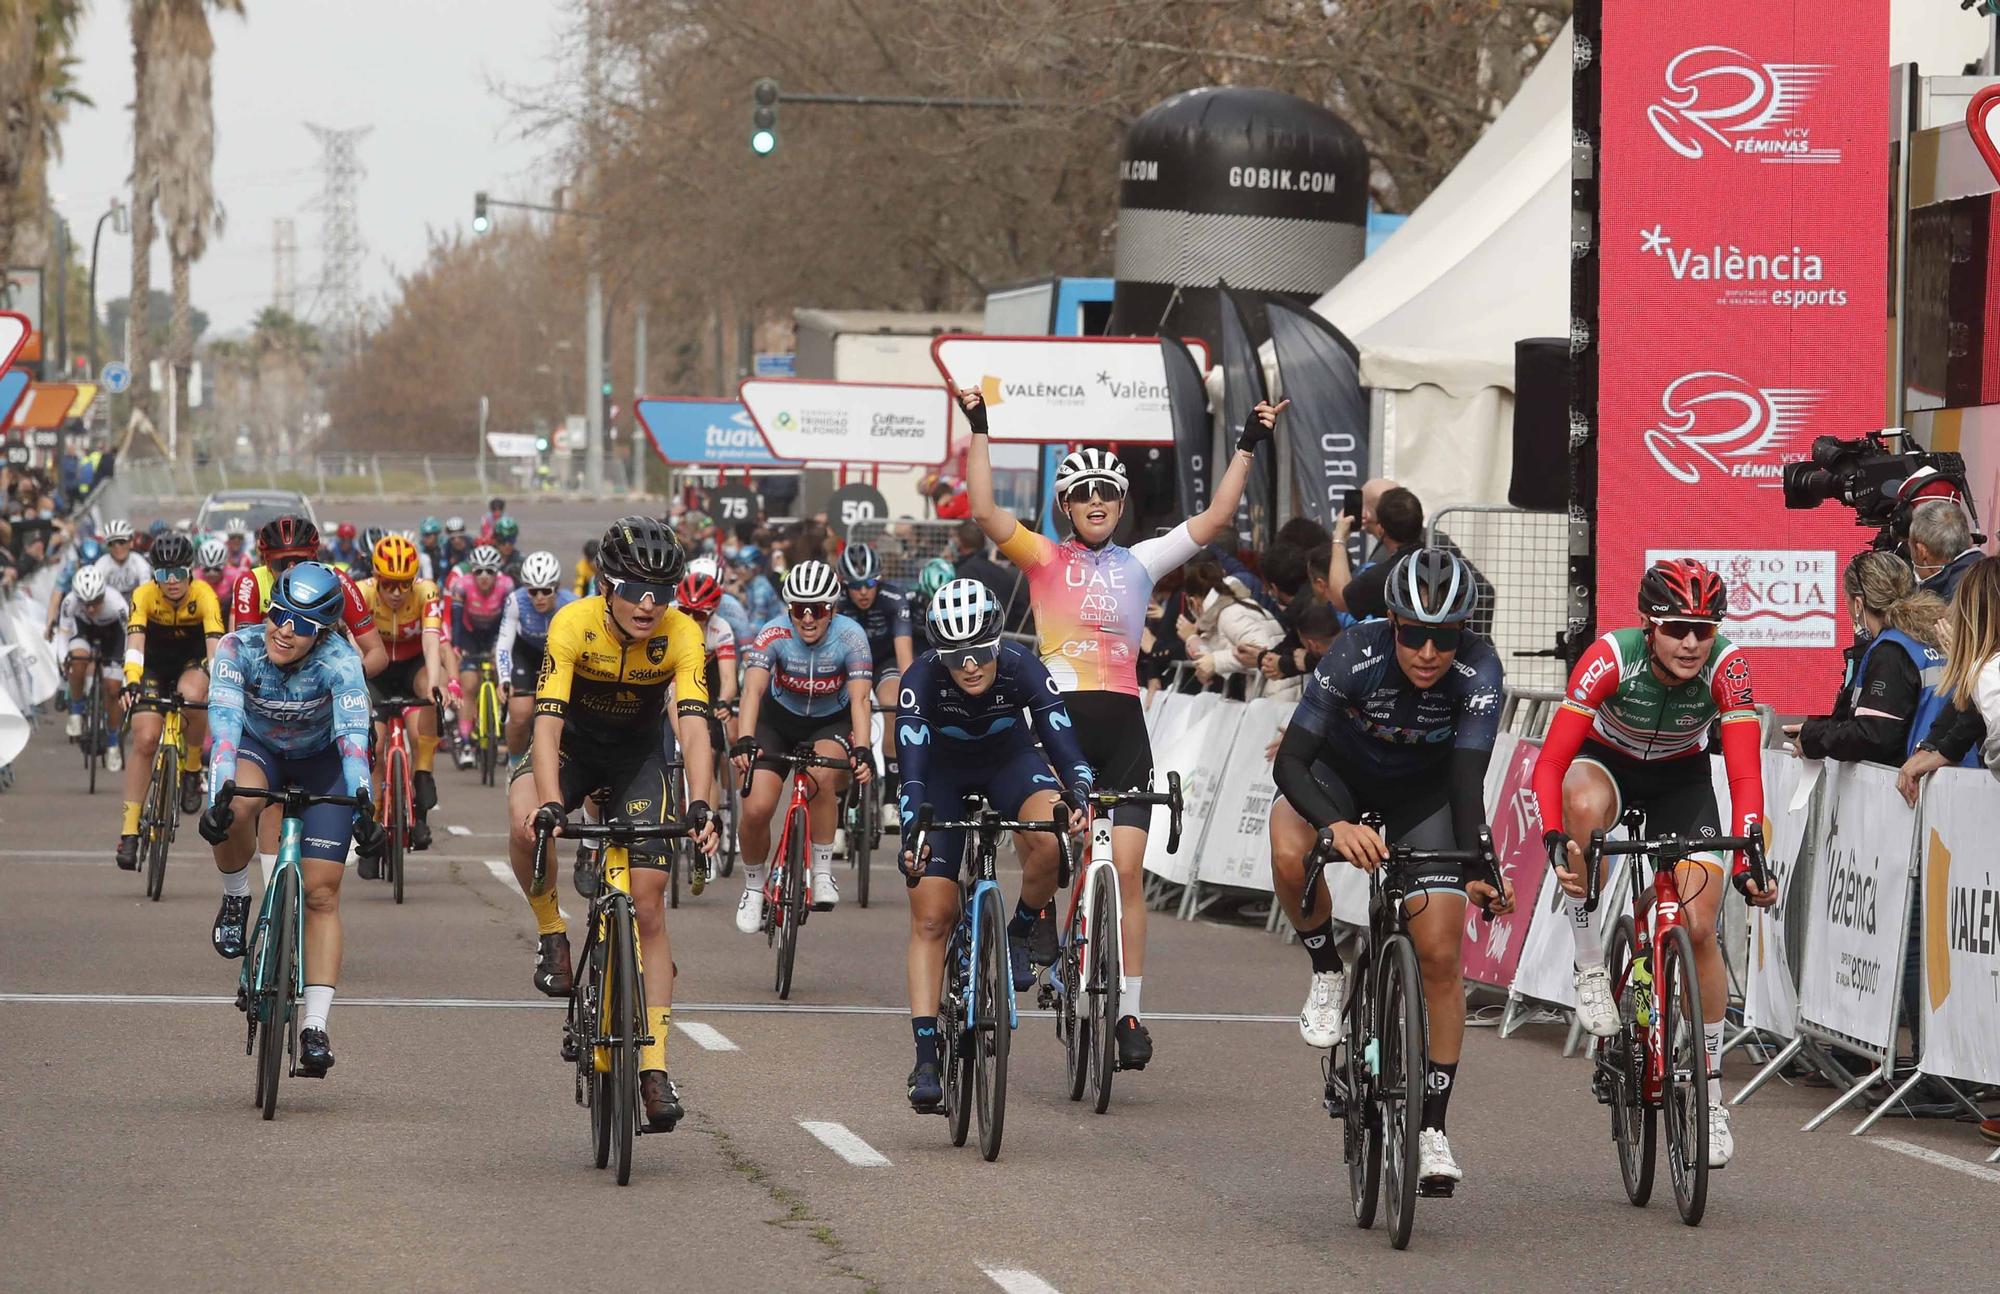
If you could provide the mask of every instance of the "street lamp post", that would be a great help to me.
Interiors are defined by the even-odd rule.
[[[98,251],[104,224],[107,219],[114,221],[114,231],[122,235],[128,232],[128,212],[124,203],[114,196],[106,210],[98,219],[93,233],[89,291],[89,352],[93,381],[101,372],[98,339],[98,320],[96,294]]]

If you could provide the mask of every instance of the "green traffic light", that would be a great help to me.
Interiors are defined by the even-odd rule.
[[[607,379],[601,386],[601,395],[608,398],[613,395],[613,383]]]
[[[550,446],[549,438],[544,436],[536,438],[536,448],[538,452],[547,452]]]
[[[767,156],[775,150],[777,143],[776,133],[768,129],[761,129],[753,132],[751,139],[751,147],[753,152],[761,156]]]

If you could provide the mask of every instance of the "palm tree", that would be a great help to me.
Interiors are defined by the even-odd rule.
[[[150,253],[156,215],[166,228],[174,306],[167,354],[175,373],[174,427],[185,428],[193,354],[189,275],[191,264],[205,253],[210,232],[219,232],[224,216],[213,189],[214,130],[211,67],[214,45],[208,21],[208,7],[241,15],[244,0],[131,0],[135,72],[133,202],[133,292],[150,287]],[[146,382],[146,356],[135,353],[131,358],[138,383]]]
[[[46,246],[17,245],[23,231],[34,230],[45,239],[46,175],[49,160],[60,157],[60,130],[72,105],[90,103],[75,87],[75,60],[69,54],[83,7],[83,0],[0,0],[0,264],[38,264],[46,259]]]

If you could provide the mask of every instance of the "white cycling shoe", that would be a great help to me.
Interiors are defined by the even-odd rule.
[[[833,874],[829,871],[822,872],[816,871],[812,877],[812,899],[811,910],[816,911],[829,911],[834,909],[840,901],[840,895]]]
[[[1312,975],[1308,994],[1298,1020],[1300,1034],[1308,1046],[1321,1049],[1333,1047],[1340,1037],[1348,984],[1344,971],[1328,972],[1316,972]]]
[[[1597,1037],[1609,1037],[1618,1032],[1620,1022],[1613,996],[1608,970],[1602,965],[1575,969],[1573,978],[1578,1004],[1575,1016],[1586,1032]]]
[[[83,715],[76,713],[72,713],[67,716],[65,731],[67,737],[73,739],[82,735]]]
[[[1707,1159],[1709,1169],[1719,1169],[1727,1166],[1733,1157],[1734,1148],[1729,1109],[1718,1102],[1711,1102],[1708,1107],[1708,1134]]]
[[[106,746],[104,759],[107,771],[114,773],[122,771],[123,764],[122,751],[118,745],[113,744]]]
[[[760,932],[764,916],[765,898],[761,880],[753,883],[747,881],[736,912],[735,924],[740,933],[753,935]]]
[[[1418,1132],[1419,1181],[1432,1181],[1443,1180],[1455,1183],[1463,1181],[1463,1173],[1453,1156],[1445,1133],[1440,1129],[1422,1128]]]

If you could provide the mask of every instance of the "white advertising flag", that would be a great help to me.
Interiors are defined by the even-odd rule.
[[[1800,760],[1777,750],[1762,751],[1765,804],[1772,809],[1772,832],[1767,862],[1779,890],[1779,901],[1771,910],[1749,909],[1744,983],[1745,1024],[1781,1038],[1795,1036],[1797,997],[1790,971],[1784,936],[1786,914],[1790,906],[1798,856],[1809,823],[1810,808],[1796,799],[1796,787],[1809,776],[1815,781],[1820,773],[1816,766],[1808,770]]]
[[[1996,802],[1992,774],[1982,770],[1943,770],[1931,778],[1923,799],[1922,930],[1924,957],[1921,1069],[1937,1076],[1985,1084],[2000,1083],[2000,878],[1992,858],[1992,842],[2000,836],[2000,802]]]
[[[940,465],[947,457],[953,406],[950,393],[941,386],[839,382],[804,379],[752,378],[740,383],[739,397],[774,455],[781,459],[833,463]]]
[[[980,389],[987,407],[990,433],[994,441],[1172,443],[1174,436],[1163,355],[1157,337],[1104,338],[1007,337],[949,334],[938,337],[931,346],[934,361],[952,387]],[[1198,339],[1186,339],[1204,373],[1210,364],[1207,346]]]
[[[1826,838],[1813,876],[1799,995],[1800,1019],[1879,1049],[1890,1045],[1903,952],[1910,859],[1916,815],[1896,789],[1897,769],[1869,764],[1830,764],[1825,792],[1828,805]]]

